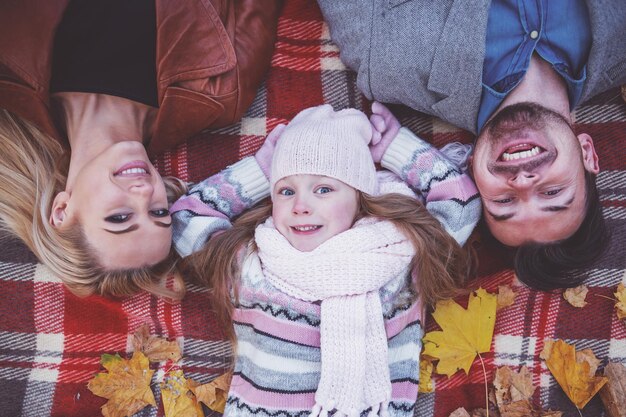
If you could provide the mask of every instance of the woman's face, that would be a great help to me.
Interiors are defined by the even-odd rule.
[[[170,251],[172,235],[171,222],[163,180],[149,161],[144,147],[140,142],[126,141],[114,144],[88,162],[77,174],[71,188],[57,195],[52,208],[51,222],[55,227],[64,228],[79,223],[86,237],[88,243],[95,251],[100,264],[107,269],[129,269],[153,265],[163,260]]]

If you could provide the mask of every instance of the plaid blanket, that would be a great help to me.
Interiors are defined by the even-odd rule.
[[[183,347],[182,367],[187,375],[203,383],[222,373],[230,352],[215,324],[205,290],[191,286],[182,304],[170,304],[144,293],[125,300],[111,300],[96,296],[80,299],[72,295],[17,241],[10,239],[1,239],[0,265],[0,416],[97,416],[104,401],[87,390],[87,381],[100,370],[99,359],[103,353],[128,354],[132,349],[129,337],[141,324],[148,323],[153,333],[177,339]],[[565,302],[560,291],[540,292],[521,286],[513,287],[519,293],[514,305],[498,313],[491,352],[485,355],[488,378],[491,382],[497,365],[528,366],[538,387],[533,400],[547,408],[563,410],[566,417],[580,416],[560,389],[539,356],[545,338],[559,338],[576,344],[577,348],[591,348],[604,364],[608,361],[626,362],[626,325],[615,317],[612,301],[598,296],[612,297],[614,287],[624,279],[626,234],[626,164],[623,157],[626,147],[621,141],[626,137],[626,107],[618,90],[612,90],[579,107],[574,114],[578,131],[589,133],[594,138],[602,169],[598,181],[605,214],[613,234],[609,252],[585,273],[590,291],[587,307],[578,310]],[[205,132],[181,145],[156,157],[155,162],[160,172],[190,181],[197,181],[254,152],[274,125],[288,121],[304,108],[328,102],[336,108],[355,107],[367,111],[369,104],[356,89],[354,75],[343,66],[316,4],[306,0],[289,0],[279,21],[278,36],[271,69],[253,104],[241,122],[228,128]],[[485,406],[482,370],[477,360],[467,376],[461,371],[450,378],[435,376],[435,393],[419,395],[416,416],[446,417],[457,407],[475,408]],[[495,291],[498,285],[514,283],[509,253],[482,240],[478,233],[473,243],[479,251],[480,269],[471,286]],[[437,119],[400,107],[392,107],[403,124],[420,136],[439,146],[451,141],[472,142],[472,136]],[[597,396],[582,411],[584,416],[603,416],[603,409]],[[163,416],[163,410],[148,407],[137,415],[143,416]],[[428,331],[436,328],[434,321],[428,320]],[[153,385],[159,402],[158,383]]]

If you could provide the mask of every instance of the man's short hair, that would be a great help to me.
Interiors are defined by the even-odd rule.
[[[593,264],[603,253],[608,245],[610,235],[603,216],[594,174],[585,170],[586,206],[586,213],[579,229],[570,237],[556,242],[548,243],[529,243],[518,247],[514,259],[514,268],[519,280],[533,288],[541,290],[550,290],[558,288],[570,288],[580,285],[585,278],[581,270]]]

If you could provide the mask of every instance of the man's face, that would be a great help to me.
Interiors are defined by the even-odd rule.
[[[548,242],[562,240],[572,235],[579,227],[585,215],[586,207],[585,170],[595,174],[599,171],[598,160],[591,138],[585,134],[576,136],[567,121],[558,114],[542,106],[531,103],[519,103],[504,108],[489,121],[478,138],[472,162],[472,173],[482,198],[485,221],[494,237],[504,244],[510,246],[518,246],[527,242]]]

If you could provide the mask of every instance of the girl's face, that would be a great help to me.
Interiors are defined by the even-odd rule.
[[[272,191],[272,198],[273,202],[272,215],[276,228],[289,242],[293,247],[303,252],[311,251],[332,237],[351,228],[358,212],[358,194],[355,189],[336,179],[318,175],[301,174],[286,177],[278,181]]]

